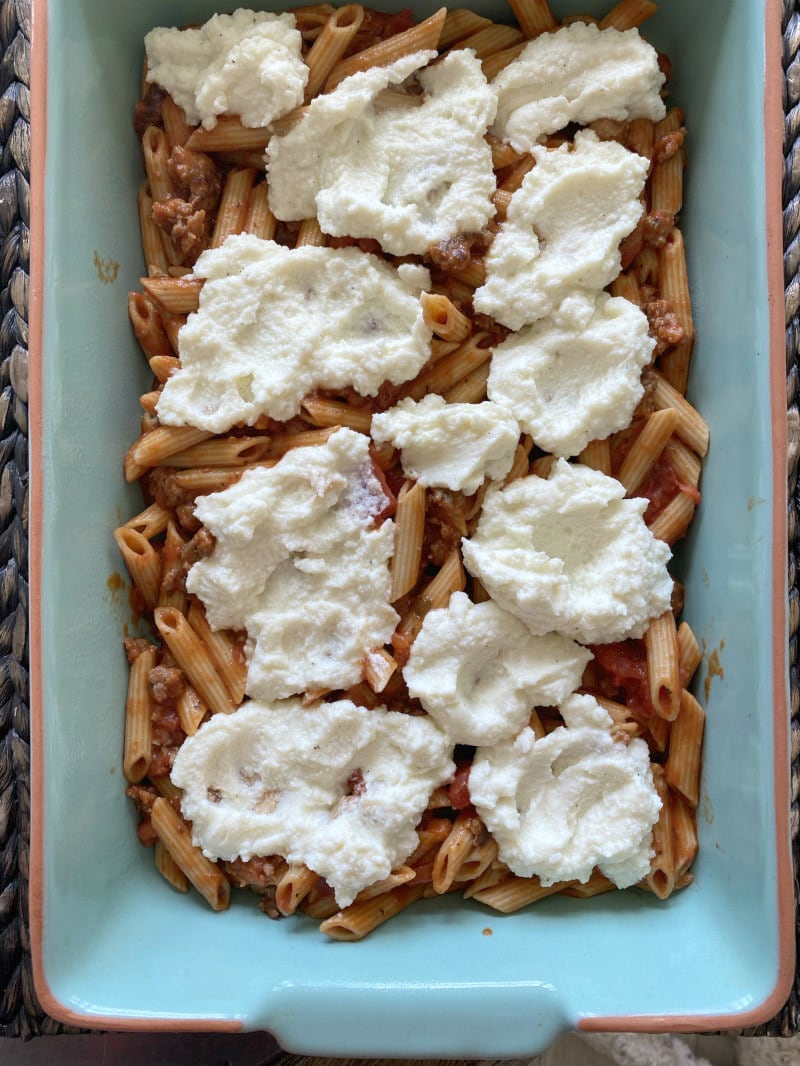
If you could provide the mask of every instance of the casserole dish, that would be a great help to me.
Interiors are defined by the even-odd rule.
[[[32,701],[35,760],[31,916],[37,991],[47,1011],[72,1024],[102,1028],[269,1029],[289,1051],[345,1056],[496,1057],[536,1054],[565,1027],[688,1030],[752,1025],[776,1012],[788,992],[793,970],[788,822],[785,600],[785,407],[780,230],[779,4],[740,0],[666,2],[644,32],[673,62],[671,101],[685,109],[690,139],[684,227],[698,336],[689,394],[711,425],[712,445],[703,476],[703,502],[675,567],[691,591],[686,618],[709,652],[700,687],[708,718],[696,883],[664,904],[637,891],[581,901],[553,897],[510,917],[442,898],[411,909],[359,945],[327,943],[304,921],[271,923],[242,902],[221,917],[163,887],[136,841],[119,771],[126,669],[119,643],[131,620],[111,531],[141,505],[119,476],[123,454],[137,430],[136,399],[149,379],[126,320],[125,299],[142,272],[135,199],[142,168],[130,118],[139,87],[143,35],[152,25],[198,22],[213,12],[213,3],[146,0],[138,5],[82,0],[70,5],[35,2],[35,251],[32,317]],[[475,10],[502,19],[503,11],[482,2]],[[419,3],[413,11],[419,19],[434,9]]]

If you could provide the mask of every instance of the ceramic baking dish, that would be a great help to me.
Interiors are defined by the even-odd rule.
[[[138,845],[120,771],[126,665],[119,646],[130,612],[113,576],[121,569],[110,531],[140,506],[121,476],[122,455],[137,432],[136,398],[149,384],[126,317],[126,295],[142,272],[135,198],[142,171],[131,118],[141,75],[143,34],[153,25],[199,22],[215,10],[210,0],[34,0],[34,253],[31,337],[33,801],[31,920],[37,991],[46,1010],[69,1023],[103,1029],[270,1029],[290,1051],[343,1056],[516,1057],[540,1051],[564,1028],[695,1030],[755,1024],[781,1008],[793,974],[792,906],[788,830],[785,592],[785,382],[780,214],[781,121],[779,3],[760,0],[664,0],[646,35],[673,59],[672,101],[684,108],[689,134],[685,229],[698,338],[689,394],[711,424],[712,443],[703,478],[703,501],[676,568],[690,589],[687,618],[708,652],[698,694],[709,710],[696,882],[664,903],[636,890],[582,901],[554,897],[509,917],[449,897],[416,906],[359,944],[331,943],[305,920],[270,922],[246,899],[219,916],[198,897],[176,895],[153,873],[151,856]],[[508,19],[503,5],[480,2],[478,11]],[[435,8],[420,2],[414,12],[422,18]]]

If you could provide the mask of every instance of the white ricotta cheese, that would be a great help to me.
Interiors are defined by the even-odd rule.
[[[561,129],[572,122],[584,125],[601,118],[624,120],[640,117],[658,120],[664,117],[665,108],[659,93],[665,79],[659,68],[657,53],[634,29],[621,32],[613,28],[601,30],[596,26],[577,22],[552,33],[544,33],[530,42],[519,56],[496,76],[492,84],[498,95],[497,119],[492,132],[511,143],[517,152],[529,152],[541,137]]]
[[[210,624],[216,628],[244,628],[248,633],[248,694],[260,699],[275,699],[308,690],[345,688],[361,680],[363,655],[388,641],[399,617],[388,603],[392,585],[387,564],[393,553],[394,523],[386,520],[376,529],[375,519],[388,503],[371,464],[366,436],[341,428],[324,445],[293,449],[272,469],[251,468],[231,488],[198,499],[194,513],[217,538],[213,553],[193,566],[187,577],[187,588],[204,602]]]
[[[294,220],[317,216],[323,232],[339,236],[376,238],[385,252],[400,255],[423,253],[428,245],[458,233],[480,230],[495,215],[490,198],[496,187],[489,146],[483,137],[495,114],[496,99],[473,52],[465,49],[451,53],[418,76],[425,95],[416,107],[412,97],[391,102],[376,99],[385,88],[399,84],[437,55],[434,51],[421,52],[347,78],[333,92],[314,99],[304,120],[285,136],[272,138],[267,152],[271,208],[278,219]]]
[[[172,781],[183,790],[182,813],[192,824],[193,840],[209,858],[231,860],[278,854],[293,863],[304,863],[331,884],[340,907],[349,905],[361,889],[385,877],[413,851],[417,844],[415,828],[433,790],[453,776],[452,744],[430,720],[389,711],[384,708],[366,709],[346,700],[303,707],[299,698],[279,703],[248,702],[232,715],[215,715],[181,746],[171,773]],[[361,771],[363,787],[352,788],[354,771]]]
[[[159,27],[146,34],[147,81],[162,85],[184,111],[188,123],[213,129],[220,114],[238,114],[244,126],[263,127],[302,104],[309,71],[302,57],[302,39],[292,14],[276,14],[238,9],[232,14],[215,14],[202,27],[185,29]]]
[[[580,292],[565,300],[558,311],[506,339],[493,352],[487,388],[490,399],[507,408],[540,448],[559,456],[577,455],[591,440],[600,440],[627,426],[642,395],[641,370],[650,362],[655,342],[648,334],[648,319],[632,302],[600,292],[592,296]]]
[[[531,476],[520,479],[501,489],[492,487],[487,491],[483,511],[474,537],[462,540],[464,562],[469,572],[478,577],[495,601],[522,620],[535,635],[556,631],[582,643],[605,643],[642,636],[650,620],[669,608],[673,582],[665,566],[671,555],[668,545],[654,537],[641,518],[648,502],[643,499],[626,499],[624,487],[614,479],[582,465],[571,465],[561,458],[548,479]]]
[[[517,618],[490,601],[474,605],[463,592],[454,592],[447,608],[432,610],[426,615],[403,672],[411,696],[419,698],[425,708],[456,744],[487,745],[516,734],[527,723],[533,707],[558,705],[580,685],[583,669],[592,656],[589,651],[557,633],[534,637]]]
[[[549,314],[576,289],[596,291],[605,288],[621,270],[619,244],[635,227],[643,211],[639,198],[648,173],[649,161],[613,141],[601,142],[591,130],[577,132],[573,150],[567,143],[550,152],[544,146],[532,150],[537,162],[512,197],[505,221],[486,255],[486,283],[475,292],[474,307],[515,330]]]
[[[430,394],[418,402],[408,398],[386,412],[373,415],[371,433],[377,442],[389,442],[402,452],[401,458],[404,472],[426,486],[444,487],[470,495],[476,491],[486,477],[498,480],[503,478],[511,468],[520,431],[515,418],[497,404],[489,402],[448,404],[441,396]]]
[[[518,876],[539,876],[544,886],[567,880],[588,881],[595,865],[621,889],[637,883],[648,873],[652,851],[652,829],[662,805],[654,786],[646,743],[636,738],[629,745],[611,740],[611,718],[591,695],[572,695],[559,708],[566,724],[538,741],[529,727],[516,737],[477,751],[469,778],[470,798],[499,845],[499,856]]]
[[[430,332],[423,320],[419,297],[424,271],[397,271],[381,259],[352,248],[338,250],[321,247],[286,248],[249,234],[230,236],[220,248],[203,252],[194,268],[195,275],[206,279],[200,295],[200,306],[178,333],[181,368],[167,380],[156,409],[162,424],[191,425],[219,434],[239,423],[253,424],[262,413],[284,422],[298,413],[303,396],[316,389],[352,386],[363,395],[374,395],[385,380],[398,384],[415,376],[429,357]]]

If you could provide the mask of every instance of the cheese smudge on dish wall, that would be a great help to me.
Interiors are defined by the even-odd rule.
[[[654,345],[646,315],[631,301],[601,292],[593,296],[578,292],[564,301],[556,313],[511,335],[493,350],[487,389],[490,399],[508,409],[540,448],[557,456],[578,455],[591,440],[602,440],[627,426],[644,391],[640,372],[651,360]]]
[[[440,395],[430,394],[418,402],[408,398],[386,412],[373,416],[371,427],[372,438],[379,442],[389,442],[401,451],[404,472],[424,485],[444,487],[470,495],[476,491],[485,478],[502,479],[511,467],[520,433],[516,420],[507,410],[492,402],[472,403],[446,403]]]
[[[428,359],[431,333],[424,322],[418,294],[429,282],[427,270],[413,265],[393,266],[356,248],[301,247],[293,249],[247,234],[229,236],[221,247],[201,253],[193,274],[206,279],[200,294],[200,308],[179,331],[180,368],[166,381],[156,412],[164,425],[191,425],[221,434],[237,423],[253,424],[263,414],[284,422],[298,413],[303,398],[315,389],[353,387],[364,396],[374,395],[387,379],[395,385],[414,377]]]
[[[670,546],[654,537],[642,517],[648,501],[642,498],[625,499],[625,488],[616,480],[590,468],[559,459],[548,479],[531,476],[517,480],[502,489],[489,488],[475,535],[462,541],[464,564],[479,579],[495,601],[522,620],[534,634],[558,632],[582,643],[607,643],[644,635],[650,620],[669,609],[673,583],[665,565],[671,556]]]
[[[429,245],[459,233],[481,230],[495,214],[491,198],[496,186],[490,150],[484,136],[496,110],[496,98],[481,70],[480,62],[470,50],[451,53],[418,75],[425,96],[402,95],[381,99],[382,90],[398,85],[436,56],[436,52],[419,52],[388,65],[349,76],[330,94],[315,98],[303,120],[287,135],[273,137],[268,148],[270,205],[277,219],[296,220],[317,216],[322,231],[331,235],[377,239],[385,253],[400,255],[424,252]]]
[[[474,309],[490,315],[514,331],[551,313],[577,289],[596,291],[604,288],[621,272],[620,242],[634,230],[643,210],[640,197],[649,169],[649,160],[612,141],[600,141],[590,129],[575,134],[574,148],[566,143],[551,151],[541,146],[533,149],[536,164],[512,197],[504,223],[486,255],[486,283],[474,293]]]
[[[510,142],[517,152],[530,152],[541,137],[562,129],[572,122],[585,125],[602,118],[625,120],[641,117],[657,121],[664,117],[665,107],[659,93],[665,79],[659,67],[657,52],[633,29],[621,32],[614,28],[600,29],[595,25],[576,22],[553,33],[544,33],[528,43],[524,50],[491,82],[498,95],[497,119],[492,132]]]
[[[391,585],[388,564],[394,549],[394,523],[390,520],[374,525],[389,503],[373,470],[366,437],[347,429],[339,429],[324,445],[292,449],[275,467],[246,470],[239,481],[224,491],[197,498],[196,516],[217,537],[214,552],[191,568],[185,586],[205,603],[209,623],[215,628],[245,628],[248,635],[248,695],[270,700],[310,690],[347,688],[361,680],[363,655],[387,643],[399,617],[389,604]]]
[[[384,878],[412,852],[417,844],[416,826],[433,790],[453,776],[452,745],[432,720],[389,711],[382,707],[367,709],[346,700],[304,706],[299,698],[277,703],[251,701],[230,715],[215,715],[181,746],[171,773],[172,782],[183,789],[182,812],[192,823],[193,840],[209,858],[232,859],[281,854],[291,863],[303,863],[328,881],[341,908],[350,904],[360,890]]]
[[[652,829],[662,804],[654,786],[647,745],[643,740],[615,741],[610,734],[611,718],[591,695],[572,695],[558,707],[565,723],[538,741],[530,728],[493,746],[478,749],[469,777],[470,795],[476,809],[499,844],[499,856],[518,876],[538,876],[545,886],[564,880],[588,881],[595,865],[620,888],[630,887],[646,876],[650,868]]]
[[[184,111],[188,124],[214,128],[219,114],[238,114],[244,126],[263,127],[302,104],[309,71],[302,57],[302,39],[291,13],[277,14],[238,9],[231,14],[215,14],[202,27],[183,29],[159,27],[146,34],[147,80],[163,87]]]
[[[453,741],[460,744],[486,745],[514,735],[527,724],[533,706],[552,706],[561,703],[579,686],[584,668],[593,656],[588,650],[555,633],[534,637],[523,623],[491,601],[473,604],[463,592],[454,592],[447,607],[430,611],[425,617],[403,672],[410,694],[417,698]]]

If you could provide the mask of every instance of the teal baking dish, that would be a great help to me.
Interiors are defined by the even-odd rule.
[[[217,916],[198,898],[179,897],[162,884],[136,839],[119,769],[126,668],[118,646],[130,612],[111,578],[120,568],[110,530],[139,507],[121,476],[122,456],[136,433],[136,398],[148,383],[126,320],[126,294],[142,273],[135,196],[142,172],[130,118],[140,81],[143,35],[152,25],[198,22],[215,10],[213,0],[73,0],[34,0],[34,252],[31,350],[33,743],[34,757],[31,923],[37,993],[48,1012],[70,1023],[104,1029],[269,1029],[288,1050],[311,1055],[498,1058],[538,1053],[564,1028],[694,1030],[755,1024],[781,1008],[794,968],[788,814],[785,568],[786,447],[780,201],[781,132],[779,3],[760,0],[666,0],[645,33],[673,61],[672,100],[684,108],[690,133],[684,228],[699,337],[689,392],[712,426],[699,515],[679,553],[678,570],[690,589],[687,618],[709,653],[704,676],[708,721],[696,882],[664,904],[637,891],[580,901],[553,897],[510,917],[447,898],[418,905],[358,944],[328,943],[311,922],[267,922],[248,899]],[[504,20],[504,6],[479,0],[475,9]],[[434,5],[415,3],[416,16],[430,14]],[[560,16],[576,9],[553,3]],[[605,5],[578,4],[602,14]]]

